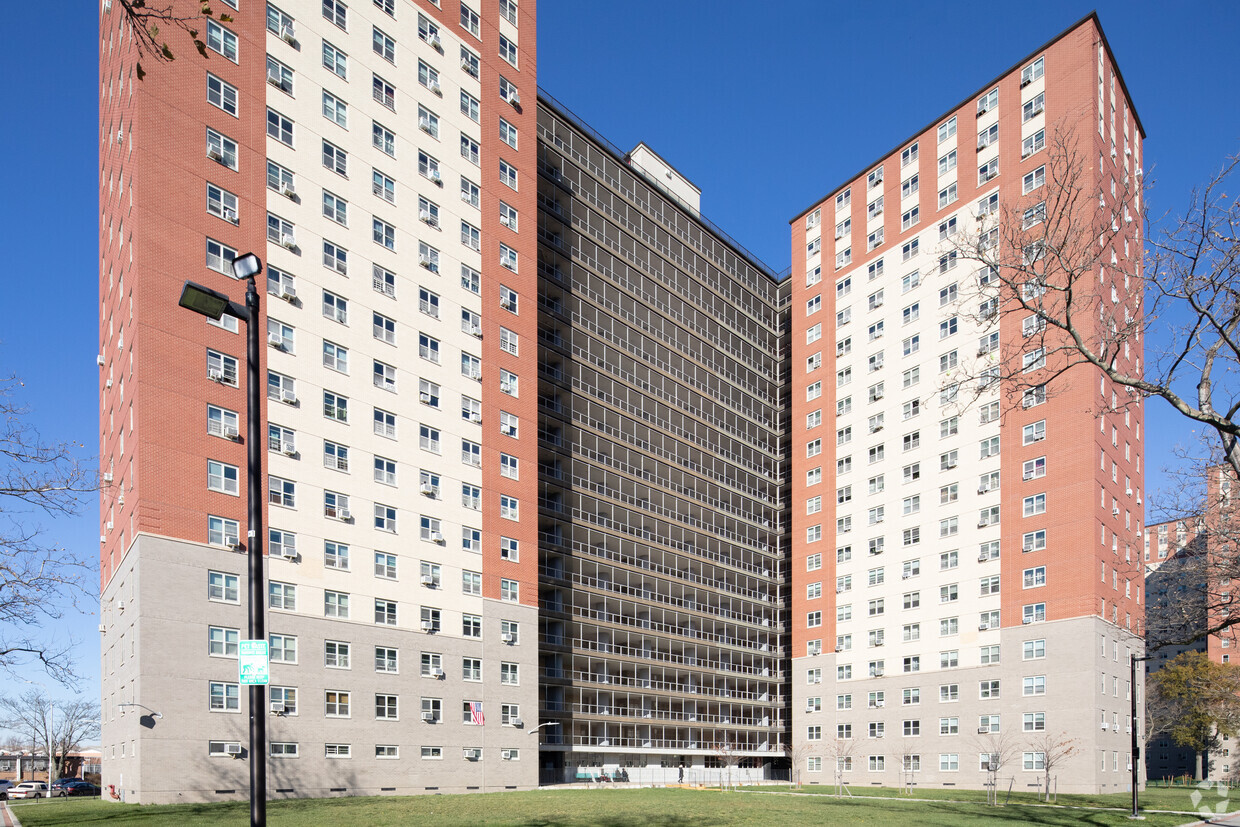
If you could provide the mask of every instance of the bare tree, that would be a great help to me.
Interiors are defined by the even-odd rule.
[[[1004,767],[1014,762],[1019,756],[1021,746],[1012,729],[995,732],[978,733],[975,743],[980,756],[987,756],[988,803],[998,805],[998,782],[1000,773]]]
[[[829,769],[832,773],[835,781],[837,798],[843,795],[844,789],[844,773],[852,769],[853,754],[856,749],[856,742],[851,738],[838,738],[821,741],[825,760],[830,764]]]
[[[118,0],[120,12],[123,17],[123,24],[134,37],[140,57],[150,57],[159,62],[169,62],[175,59],[174,52],[165,38],[165,28],[170,29],[189,39],[198,53],[204,58],[209,58],[206,42],[200,37],[199,27],[205,25],[205,21],[212,18],[221,23],[232,22],[233,18],[227,14],[215,14],[209,2],[202,0],[175,0],[171,2],[148,4],[147,0]],[[146,73],[139,60],[135,68],[138,79],[142,80]]]
[[[50,675],[63,683],[73,678],[70,651],[73,642],[43,635],[45,622],[60,618],[67,606],[84,593],[83,575],[89,570],[71,550],[45,539],[44,529],[35,523],[36,516],[58,519],[77,515],[85,504],[85,495],[98,490],[98,475],[80,456],[81,444],[44,442],[30,420],[30,411],[15,398],[21,384],[15,377],[0,382],[0,669],[9,670],[28,660],[39,660]]]
[[[28,734],[37,748],[50,749],[50,769],[53,778],[62,777],[66,756],[80,749],[82,745],[98,738],[100,731],[100,708],[98,703],[76,700],[57,705],[39,689],[31,689],[20,696],[0,698],[0,707],[4,712],[10,728]]]
[[[733,788],[733,769],[738,765],[740,757],[736,750],[726,739],[714,749],[714,753],[719,762],[720,768],[720,786],[723,791]]]
[[[1053,769],[1075,754],[1079,751],[1078,739],[1069,737],[1065,731],[1057,734],[1046,731],[1032,739],[1028,744],[1029,749],[1035,754],[1035,761],[1038,754],[1042,755],[1042,767],[1044,771],[1045,789],[1045,801],[1051,801],[1051,779]]]
[[[1215,436],[1224,461],[1240,474],[1240,427],[1235,420],[1240,404],[1240,200],[1225,189],[1240,157],[1229,158],[1205,186],[1192,192],[1185,214],[1151,221],[1146,214],[1144,176],[1124,146],[1124,157],[1109,163],[1103,138],[1052,126],[1047,132],[1044,165],[1031,173],[1023,200],[996,209],[983,200],[975,229],[959,232],[948,241],[946,256],[975,263],[977,270],[978,320],[985,323],[1012,316],[1021,324],[1022,338],[990,347],[983,339],[983,362],[964,369],[962,385],[975,378],[1000,382],[1011,400],[1027,404],[1081,365],[1101,370],[1116,390],[1115,399],[1104,398],[1101,407],[1113,409],[1147,398],[1159,398]],[[1143,260],[1139,255],[1143,235],[1148,246]]]
[[[798,743],[785,745],[784,750],[788,756],[790,764],[790,787],[799,789],[802,785],[801,780],[801,775],[804,769],[804,765],[815,750],[815,744],[803,740]]]

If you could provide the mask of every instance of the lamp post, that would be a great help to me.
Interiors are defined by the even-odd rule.
[[[248,282],[244,307],[230,300],[226,295],[190,281],[185,281],[179,305],[218,321],[225,314],[247,323],[247,459],[248,519],[247,542],[248,574],[248,635],[250,640],[266,641],[265,620],[264,547],[262,510],[261,427],[259,360],[260,356],[259,296],[254,279],[262,273],[262,263],[254,253],[245,253],[232,261],[233,275]],[[250,819],[252,827],[265,827],[267,788],[266,761],[266,686],[252,683],[249,687]]]
[[[1136,663],[1151,660],[1153,656],[1146,656],[1138,657],[1130,654],[1130,683],[1131,759],[1132,810],[1129,818],[1138,819],[1138,780],[1140,749],[1138,734]]]

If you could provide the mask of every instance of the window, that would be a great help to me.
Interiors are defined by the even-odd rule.
[[[208,489],[236,496],[239,492],[239,471],[237,467],[209,459],[208,464]]]
[[[500,136],[502,141],[514,149],[518,149],[518,129],[503,118],[500,118]]]
[[[349,618],[349,595],[345,593],[328,590],[324,592],[324,616],[329,617],[335,617],[345,619]]]
[[[395,153],[395,134],[387,128],[376,122],[372,122],[372,143],[374,147],[379,149],[388,155],[394,157]]]
[[[1038,494],[1024,498],[1022,502],[1023,506],[1023,516],[1027,517],[1045,513],[1046,509],[1046,493],[1040,493]]]
[[[419,105],[418,109],[419,121],[419,128],[428,134],[433,139],[438,140],[439,136],[439,118],[435,113],[423,106]]]
[[[1045,603],[1037,603],[1035,604],[1027,604],[1022,607],[1022,623],[1026,624],[1045,621]]]
[[[385,33],[376,27],[372,28],[372,45],[373,51],[384,59],[391,63],[395,63],[395,41]]]
[[[291,147],[293,143],[293,121],[272,109],[267,108],[267,135],[272,138]]]
[[[234,117],[238,116],[238,97],[236,88],[212,74],[207,73],[207,99],[210,104],[219,108]],[[272,59],[268,57],[268,71],[270,76]]]
[[[905,167],[916,161],[918,157],[918,143],[915,143],[901,151],[901,168]]]
[[[1040,151],[1045,148],[1045,130],[1039,130],[1032,135],[1024,139],[1022,143],[1022,158],[1025,158]]]
[[[239,685],[234,683],[209,682],[209,710],[214,711],[234,712],[239,711]]]
[[[1035,170],[1025,175],[1022,179],[1022,184],[1023,194],[1028,194],[1034,190],[1037,189],[1045,184],[1045,166],[1041,166]]]
[[[517,45],[502,34],[500,35],[499,54],[504,60],[515,67],[518,65],[518,52]]]
[[[938,142],[941,143],[956,134],[957,130],[957,117],[953,117],[938,127]]]
[[[519,499],[506,495],[500,495],[500,517],[512,520],[519,520]]]
[[[207,128],[207,154],[209,158],[236,171],[238,167],[237,161],[238,155],[238,145],[235,141],[224,136],[220,132]]]
[[[480,19],[478,14],[464,3],[461,3],[460,10],[460,25],[476,38],[480,38]]]
[[[1022,122],[1026,122],[1043,113],[1045,108],[1044,93],[1039,93],[1033,98],[1022,105]]]
[[[462,132],[460,139],[460,153],[462,157],[476,165],[480,165],[480,144]]]
[[[501,685],[519,685],[519,663],[501,662],[500,669],[500,681]]]
[[[234,63],[238,63],[238,39],[236,34],[210,18],[207,22],[206,47],[215,51]]]
[[[1023,87],[1028,85],[1034,81],[1044,76],[1044,58],[1040,57],[1022,70],[1021,77],[1021,86]]]
[[[348,254],[347,250],[331,242],[323,240],[323,265],[328,268],[333,270],[342,275],[347,275],[348,269],[347,258]]]

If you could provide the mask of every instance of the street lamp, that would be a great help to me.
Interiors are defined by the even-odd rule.
[[[1130,654],[1130,681],[1131,763],[1132,809],[1129,818],[1138,819],[1138,772],[1140,753],[1138,737],[1137,702],[1136,663],[1151,660],[1153,656],[1145,656],[1139,657]]]
[[[259,372],[260,352],[259,297],[254,278],[262,273],[262,263],[254,253],[247,253],[234,258],[232,265],[234,277],[248,281],[244,306],[230,300],[227,295],[190,281],[185,281],[179,305],[217,321],[226,314],[247,323],[247,461],[248,517],[247,546],[249,607],[248,614],[248,634],[250,640],[266,641],[262,498],[260,381]],[[267,788],[266,765],[266,685],[250,684],[249,689],[250,814],[252,827],[265,827]]]

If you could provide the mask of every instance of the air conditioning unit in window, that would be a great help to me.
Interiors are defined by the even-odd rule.
[[[234,224],[238,223],[238,216],[236,211],[225,207],[222,211],[224,220]]]
[[[501,299],[500,304],[501,308],[509,310],[513,309],[514,303],[511,298],[507,296]]]
[[[1028,79],[1022,79],[1020,84],[1020,88],[1024,88],[1032,83],[1032,79],[1030,78]]]
[[[422,494],[429,496],[435,496],[436,492],[436,488],[430,483],[423,483],[420,489]]]
[[[431,587],[435,585],[435,580],[433,576],[428,574],[429,575],[422,575],[420,579],[421,584],[427,587]]]
[[[280,194],[291,199],[296,196],[296,191],[294,185],[288,182],[283,182],[280,187]]]
[[[441,532],[435,531],[430,533],[430,537],[431,541],[438,544],[443,544],[445,541],[444,536]]]
[[[270,710],[272,714],[280,715],[284,715],[286,712],[285,704],[280,701],[272,701],[270,704]]]
[[[1111,513],[1113,514],[1111,515],[1116,517],[1119,516],[1120,512],[1121,511],[1117,508],[1113,508]]]
[[[235,535],[226,535],[224,539],[224,545],[233,549],[240,549],[241,545],[239,541],[239,537]]]
[[[431,268],[433,264],[432,258],[428,255],[420,255],[419,260],[419,264],[424,267]]]
[[[990,627],[988,623],[980,623],[978,627],[978,631],[988,631]]]
[[[437,32],[428,35],[427,40],[428,45],[435,49],[441,49],[441,41]]]
[[[280,86],[282,79],[280,71],[277,67],[272,66],[267,69],[267,81],[277,86]]]
[[[1026,617],[1022,618],[1022,625],[1028,625],[1032,623],[1033,622],[1033,618],[1029,617]]]
[[[503,643],[510,644],[514,643],[515,639],[514,635],[510,633],[505,633],[501,635],[501,640]]]
[[[430,670],[430,674],[432,678],[440,679],[444,677],[444,672],[442,668],[436,667]]]
[[[103,475],[103,481],[106,483],[110,483],[114,480],[114,476],[112,472],[105,472]]]
[[[477,338],[483,338],[482,327],[478,324],[472,324],[469,330],[469,333]]]
[[[481,749],[475,748],[464,748],[463,753],[465,760],[474,761],[481,759]]]
[[[242,752],[242,746],[238,743],[226,743],[224,746],[224,751],[226,755],[240,756]]]
[[[978,562],[981,563],[987,562],[991,559],[988,555],[983,553],[978,556]]]
[[[279,290],[278,298],[290,302],[294,302],[297,298],[297,294],[295,288],[291,286],[282,285]]]
[[[506,424],[501,424],[501,434],[509,436],[513,435],[514,430],[511,426]]]
[[[520,99],[519,93],[515,88],[510,90],[509,97],[509,103],[514,106],[519,106],[521,102]]]
[[[295,39],[295,34],[294,25],[290,22],[285,22],[281,25],[280,34],[281,38],[288,43],[292,44]]]
[[[431,723],[435,722],[435,716],[433,712],[424,711],[421,716],[423,722]]]
[[[283,247],[290,250],[295,248],[296,244],[294,236],[290,234],[283,234],[281,238],[280,242]]]
[[[282,558],[287,560],[294,561],[299,558],[295,546],[289,544],[287,540],[286,540],[284,545],[280,547],[278,555]]]
[[[470,416],[470,420],[474,423],[481,423],[482,419],[481,414],[476,412],[471,412]]]
[[[979,522],[977,527],[980,529],[988,527],[990,523],[984,520]]]
[[[280,400],[287,404],[295,404],[297,400],[295,393],[292,389],[283,389]]]
[[[432,621],[428,620],[423,620],[421,623],[421,627],[422,631],[427,632],[433,631],[434,625]]]
[[[112,7],[112,0],[103,0],[102,7],[103,11],[105,14],[110,12]]]
[[[977,734],[989,734],[989,727],[983,726],[979,726],[977,730]]]
[[[436,95],[442,95],[442,89],[440,83],[437,81],[432,80],[429,84],[428,87],[431,92]]]
[[[338,509],[338,517],[341,521],[346,522],[351,522],[353,518],[350,511],[347,509]]]
[[[283,348],[283,337],[278,333],[269,333],[268,340],[269,345],[278,348]]]
[[[437,184],[442,184],[442,176],[438,168],[431,171],[429,176],[432,181]]]
[[[219,150],[211,149],[207,153],[207,157],[211,160],[218,162],[223,163],[224,159],[222,154]]]
[[[508,215],[501,215],[500,220],[501,225],[511,228],[511,223],[510,219]]]
[[[427,117],[422,117],[419,121],[419,128],[428,133],[432,132],[432,124],[431,120]]]

